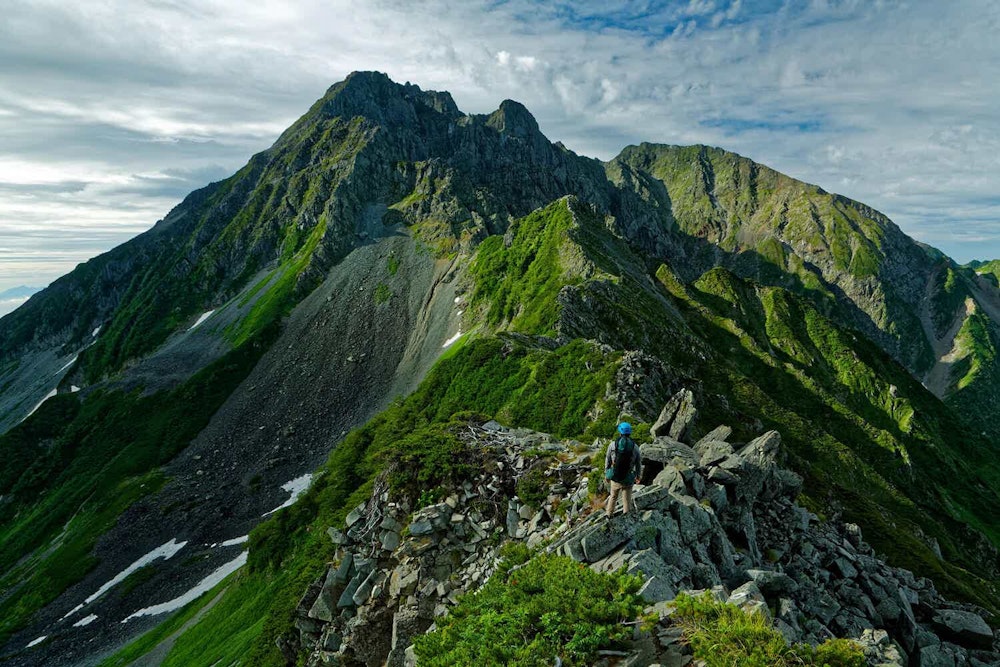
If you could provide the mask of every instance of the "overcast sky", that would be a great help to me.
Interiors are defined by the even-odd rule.
[[[448,90],[466,113],[491,112],[505,97],[521,101],[533,112],[546,135],[583,154],[609,160],[630,142],[705,143],[733,150],[799,178],[865,202],[886,213],[913,237],[939,247],[958,260],[1000,257],[1000,3],[989,1],[690,0],[663,2],[396,1],[244,0],[4,0],[0,18],[0,291],[18,284],[43,286],[78,263],[148,228],[191,190],[233,173],[254,153],[265,148],[329,86],[353,70],[376,69],[429,89]]]

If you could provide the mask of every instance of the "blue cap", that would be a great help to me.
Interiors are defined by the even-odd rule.
[[[618,426],[618,430],[620,434],[625,435],[631,434],[632,430],[632,426],[627,422],[623,422]]]

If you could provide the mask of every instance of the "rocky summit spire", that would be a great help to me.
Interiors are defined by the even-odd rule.
[[[462,115],[448,92],[422,91],[419,86],[412,84],[399,84],[393,81],[384,73],[375,71],[352,72],[345,80],[330,87],[320,102],[324,117],[346,117],[363,116],[383,125],[396,126],[414,123],[417,117],[415,106],[423,105],[450,116]]]
[[[539,127],[535,119],[525,106],[518,102],[506,98],[500,105],[498,109],[487,118],[487,125],[504,134],[526,139],[540,133]]]

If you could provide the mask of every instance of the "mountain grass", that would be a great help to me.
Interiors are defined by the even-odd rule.
[[[675,609],[670,619],[684,631],[684,639],[691,647],[695,660],[701,661],[707,667],[829,667],[863,667],[867,664],[861,646],[854,642],[842,639],[829,640],[815,647],[805,644],[788,644],[766,616],[756,612],[748,613],[734,606],[716,601],[709,592],[697,597],[681,593],[674,602]]]
[[[944,592],[991,607],[996,584],[971,573],[988,571],[977,565],[977,543],[953,520],[971,525],[998,544],[1000,540],[993,518],[1000,509],[996,496],[986,491],[1000,484],[993,445],[966,430],[960,421],[903,369],[860,334],[840,328],[801,299],[779,289],[757,287],[717,268],[688,288],[669,278],[669,269],[660,269],[661,283],[675,295],[689,325],[717,356],[699,375],[707,393],[725,396],[725,403],[707,402],[700,419],[705,429],[743,414],[758,417],[765,427],[780,431],[793,468],[806,477],[804,501],[812,507],[840,513],[863,526],[870,542],[893,563],[934,579]],[[947,554],[940,561],[917,535],[934,536]]]
[[[448,616],[437,621],[435,630],[416,639],[415,649],[419,664],[429,667],[449,667],[453,665],[508,665],[512,667],[531,667],[555,664],[558,656],[566,667],[595,664],[598,650],[622,644],[633,636],[632,628],[621,623],[640,618],[645,602],[636,594],[643,579],[621,573],[598,573],[566,556],[542,554],[529,559],[530,553],[520,550],[519,558],[507,558],[482,589],[464,597]]]
[[[104,390],[89,395],[81,403],[75,394],[58,396],[45,402],[32,417],[0,437],[0,449],[10,456],[0,489],[5,501],[0,509],[0,585],[3,591],[19,591],[0,600],[0,639],[27,624],[35,612],[85,576],[98,563],[91,553],[98,537],[112,527],[120,514],[136,500],[159,489],[164,480],[159,468],[189,444],[235,387],[247,375],[277,330],[271,329],[205,368],[178,388],[148,396]]]
[[[495,416],[506,422],[568,437],[581,436],[593,424],[586,413],[600,400],[617,367],[619,355],[606,353],[582,339],[554,349],[532,347],[525,341],[487,337],[469,340],[438,362],[413,394],[395,403],[340,441],[306,493],[297,503],[259,525],[250,534],[248,567],[234,580],[221,601],[179,639],[164,665],[211,665],[238,656],[244,666],[285,664],[274,642],[292,631],[292,612],[306,586],[323,572],[334,548],[324,532],[327,526],[342,526],[349,510],[368,497],[375,477],[387,473],[394,493],[404,495],[414,502],[417,495],[454,484],[470,473],[476,452],[459,454],[452,430],[462,426],[473,412],[481,419]],[[615,415],[607,415],[599,428],[610,433]]]
[[[144,634],[98,664],[97,667],[126,667],[151,651],[190,621],[228,586],[232,575],[211,590],[186,605],[167,620]]]
[[[492,326],[506,325],[526,333],[552,334],[558,317],[556,298],[559,288],[576,279],[562,267],[561,253],[568,240],[568,231],[574,225],[567,201],[560,200],[513,223],[504,237],[492,236],[482,242],[469,269],[476,285],[470,300],[470,308],[485,307],[485,321]]]

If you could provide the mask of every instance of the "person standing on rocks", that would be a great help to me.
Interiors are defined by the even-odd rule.
[[[628,422],[621,422],[618,427],[618,436],[608,447],[605,459],[605,476],[610,482],[610,494],[607,502],[606,513],[608,517],[612,516],[615,510],[619,493],[623,498],[623,513],[630,513],[632,505],[632,488],[634,483],[641,483],[642,462],[640,448],[631,438],[632,428]]]

